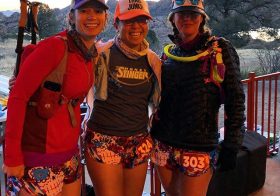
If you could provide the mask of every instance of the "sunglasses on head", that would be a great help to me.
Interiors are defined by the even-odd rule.
[[[193,5],[198,5],[199,0],[175,0],[176,4],[180,6],[180,5],[184,5],[185,2],[188,1]]]

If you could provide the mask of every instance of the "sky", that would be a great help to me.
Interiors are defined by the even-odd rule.
[[[0,11],[13,10],[19,10],[20,8],[20,0],[0,0]],[[71,4],[71,0],[37,0],[38,1],[44,3],[48,4],[50,8],[63,8]],[[36,0],[28,0],[31,2],[37,1]]]
[[[0,11],[13,10],[19,10],[20,8],[20,0],[0,0]],[[59,9],[69,6],[71,2],[71,0],[28,0],[31,2],[37,1],[48,4],[50,8],[61,8]],[[104,0],[106,1],[108,0]],[[156,1],[158,0],[154,0]]]

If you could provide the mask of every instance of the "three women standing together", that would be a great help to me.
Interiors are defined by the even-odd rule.
[[[219,166],[221,170],[234,169],[236,154],[242,140],[244,116],[244,95],[240,78],[238,57],[232,45],[226,40],[212,36],[209,29],[205,26],[208,17],[204,9],[203,1],[172,1],[172,8],[169,17],[174,33],[170,37],[174,44],[166,46],[162,58],[163,66],[158,58],[151,50],[145,38],[148,32],[148,21],[152,19],[147,4],[144,0],[133,1],[118,0],[114,16],[114,25],[118,31],[115,38],[98,46],[99,58],[95,66],[94,77],[91,74],[92,67],[86,71],[90,79],[78,74],[77,70],[84,69],[81,62],[75,70],[68,68],[63,88],[71,99],[86,93],[94,78],[94,106],[87,124],[86,143],[86,155],[87,167],[97,196],[107,196],[142,195],[149,156],[156,165],[163,187],[168,195],[206,195],[207,189],[214,167]],[[78,129],[72,129],[67,107],[61,106],[60,112],[48,121],[48,142],[54,142],[48,150],[56,150],[57,154],[65,152],[66,159],[59,163],[55,161],[50,164],[28,165],[28,160],[32,156],[48,157],[48,151],[27,151],[20,146],[22,128],[12,126],[11,120],[15,118],[12,106],[24,97],[24,101],[20,101],[22,108],[26,106],[30,96],[34,93],[48,72],[34,82],[34,88],[27,94],[16,94],[25,92],[27,88],[22,78],[31,77],[26,73],[22,73],[18,78],[10,96],[6,140],[7,151],[4,169],[9,176],[22,177],[24,166],[26,171],[23,180],[42,191],[51,187],[39,180],[32,181],[36,176],[34,171],[37,166],[42,166],[51,172],[60,167],[62,172],[54,173],[52,182],[64,175],[55,194],[44,193],[48,195],[66,195],[69,170],[63,164],[68,166],[77,149]],[[106,11],[107,7],[102,0],[76,0],[70,15],[70,21],[74,30],[67,32],[73,40],[73,46],[68,38],[69,52],[71,54],[70,46],[79,48],[75,58],[84,61],[87,66],[92,66],[91,61],[95,56],[94,39],[103,29],[107,15]],[[225,121],[226,133],[219,154],[217,150],[218,139],[217,114],[222,101],[224,102],[227,117]],[[78,195],[79,185],[78,164],[76,164],[74,183],[70,195]],[[153,116],[153,127],[148,132],[148,106],[150,105],[158,110]],[[63,46],[63,41],[51,38],[39,44],[43,54],[47,54],[42,43]],[[63,53],[63,49],[52,54],[56,59],[44,63],[48,66],[56,65]],[[19,161],[13,161],[16,157],[11,142],[17,142],[16,154],[24,157]],[[66,87],[67,81],[73,83],[86,86],[72,86],[73,96]],[[25,112],[24,108],[21,113],[23,123]],[[14,172],[13,165],[21,169]],[[70,123],[61,125],[58,121]],[[79,115],[77,106],[74,111]],[[11,136],[16,132],[18,137]],[[60,136],[56,140],[55,133]],[[34,67],[30,62],[30,69]],[[160,95],[161,84],[163,89]],[[69,63],[74,62],[74,58]]]

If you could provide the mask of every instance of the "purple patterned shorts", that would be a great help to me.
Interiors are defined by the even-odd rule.
[[[163,143],[155,139],[154,144],[154,148],[151,154],[151,161],[155,164],[159,166],[165,167],[172,170],[177,169],[183,173],[188,176],[193,176],[191,177],[199,176],[205,173],[213,166],[216,161],[217,153],[214,151],[208,152],[204,152],[188,150],[173,147]]]
[[[88,129],[86,137],[86,149],[90,156],[94,159],[101,163],[110,164],[114,165],[121,164],[126,168],[132,168],[146,161],[150,158],[150,154],[153,147],[153,141],[148,133],[143,133],[133,136],[126,137],[124,136],[115,136],[105,135]]]
[[[68,184],[74,182],[81,177],[82,171],[79,154],[77,154],[71,158],[71,159],[60,166],[46,167],[25,167],[25,173],[22,179],[18,180],[17,178],[12,177],[8,178],[7,189],[7,195],[17,195],[21,188],[23,188],[31,195],[38,195],[42,196],[44,195],[51,196],[55,196],[62,192],[63,184]]]

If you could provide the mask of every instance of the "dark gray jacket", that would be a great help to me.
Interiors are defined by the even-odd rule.
[[[190,62],[181,62],[168,58],[164,62],[162,66],[162,86],[161,101],[159,107],[158,116],[160,120],[154,122],[151,131],[153,137],[165,143],[175,147],[194,150],[209,151],[213,150],[218,145],[218,127],[217,123],[218,113],[221,103],[224,102],[225,110],[227,117],[224,124],[226,132],[224,142],[224,146],[236,152],[242,142],[243,134],[244,112],[245,108],[244,104],[245,98],[241,81],[239,67],[239,58],[235,50],[229,41],[220,38],[218,42],[222,52],[223,61],[226,67],[225,78],[221,84],[221,88],[212,82],[205,82],[209,78],[210,70],[210,65],[209,60],[204,61],[198,60]],[[171,54],[182,57],[195,55],[198,50],[204,50],[212,44],[203,37],[199,42],[195,49],[187,51],[180,47],[176,46],[170,50]]]

